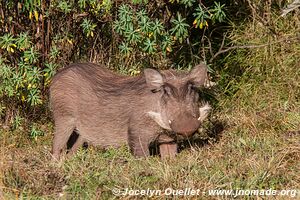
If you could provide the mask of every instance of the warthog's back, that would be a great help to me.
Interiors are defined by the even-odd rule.
[[[65,123],[60,126],[73,126],[74,129],[80,130],[80,134],[87,140],[93,143],[104,146],[118,146],[123,143],[126,143],[127,137],[127,127],[130,110],[130,104],[132,97],[139,93],[143,93],[145,85],[145,79],[142,77],[126,77],[113,73],[101,66],[89,63],[84,64],[73,64],[59,72],[53,79],[50,89],[50,102],[56,124]],[[123,106],[124,102],[126,102],[126,106]]]
[[[90,63],[81,63],[77,64],[73,64],[65,68],[55,75],[53,79],[51,84],[50,91],[56,87],[60,87],[62,83],[63,84],[70,83],[72,87],[73,84],[80,87],[76,89],[84,88],[85,90],[83,83],[88,83],[89,88],[93,90],[98,94],[98,93],[106,95],[105,93],[109,93],[109,95],[129,94],[131,92],[137,92],[141,93],[145,90],[146,84],[145,78],[142,76],[134,77],[122,76],[118,74],[112,72],[107,69],[103,66],[98,65]]]
[[[61,101],[66,102],[70,102],[67,104],[80,103],[78,102],[84,103],[85,102],[90,105],[96,106],[90,103],[93,101],[97,101],[99,104],[99,96],[102,100],[102,104],[105,104],[105,97],[110,99],[115,96],[119,97],[115,99],[125,98],[132,95],[143,94],[146,86],[145,80],[143,76],[136,77],[132,77],[122,76],[112,72],[106,69],[102,66],[90,63],[82,63],[78,64],[74,64],[67,67],[62,70],[53,78],[50,88],[50,100],[52,107],[59,106]],[[108,103],[112,103],[111,101]]]

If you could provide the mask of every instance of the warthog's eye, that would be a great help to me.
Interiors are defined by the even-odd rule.
[[[188,84],[187,82],[187,98],[188,98],[192,97],[193,101],[197,102],[199,100],[199,96],[198,89],[193,83],[189,82]]]
[[[191,94],[197,90],[195,89],[197,89],[193,83],[188,83],[187,88],[188,86],[188,94]]]
[[[163,89],[164,90],[164,94],[168,95],[166,96],[171,96],[171,88],[167,86],[164,86]]]

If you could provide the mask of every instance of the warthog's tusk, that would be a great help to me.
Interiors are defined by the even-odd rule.
[[[211,110],[211,107],[207,102],[204,106],[199,108],[199,111],[200,115],[198,119],[196,120],[200,121],[204,121],[205,119],[208,115],[210,110]]]

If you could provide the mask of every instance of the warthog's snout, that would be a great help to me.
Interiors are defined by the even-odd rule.
[[[206,103],[201,107],[199,109],[199,117],[197,117],[190,113],[182,113],[177,116],[174,120],[169,120],[169,125],[172,130],[177,133],[188,137],[189,136],[190,136],[197,131],[201,124],[207,117],[211,109],[211,106],[207,103]]]
[[[169,120],[169,123],[172,130],[177,133],[186,136],[190,136],[198,129],[200,125],[200,120],[199,122],[198,118],[191,116],[193,115],[187,114],[178,114],[180,115],[173,120]]]

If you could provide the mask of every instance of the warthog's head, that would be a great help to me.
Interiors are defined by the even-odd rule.
[[[195,66],[189,73],[180,73],[170,70],[159,72],[152,69],[145,69],[144,73],[148,87],[153,93],[159,101],[159,109],[148,112],[149,116],[159,124],[163,128],[176,133],[186,136],[190,136],[198,129],[202,122],[207,116],[211,107],[207,104],[206,104],[199,108],[199,95],[196,88],[203,86],[207,79],[207,67],[203,64]]]

